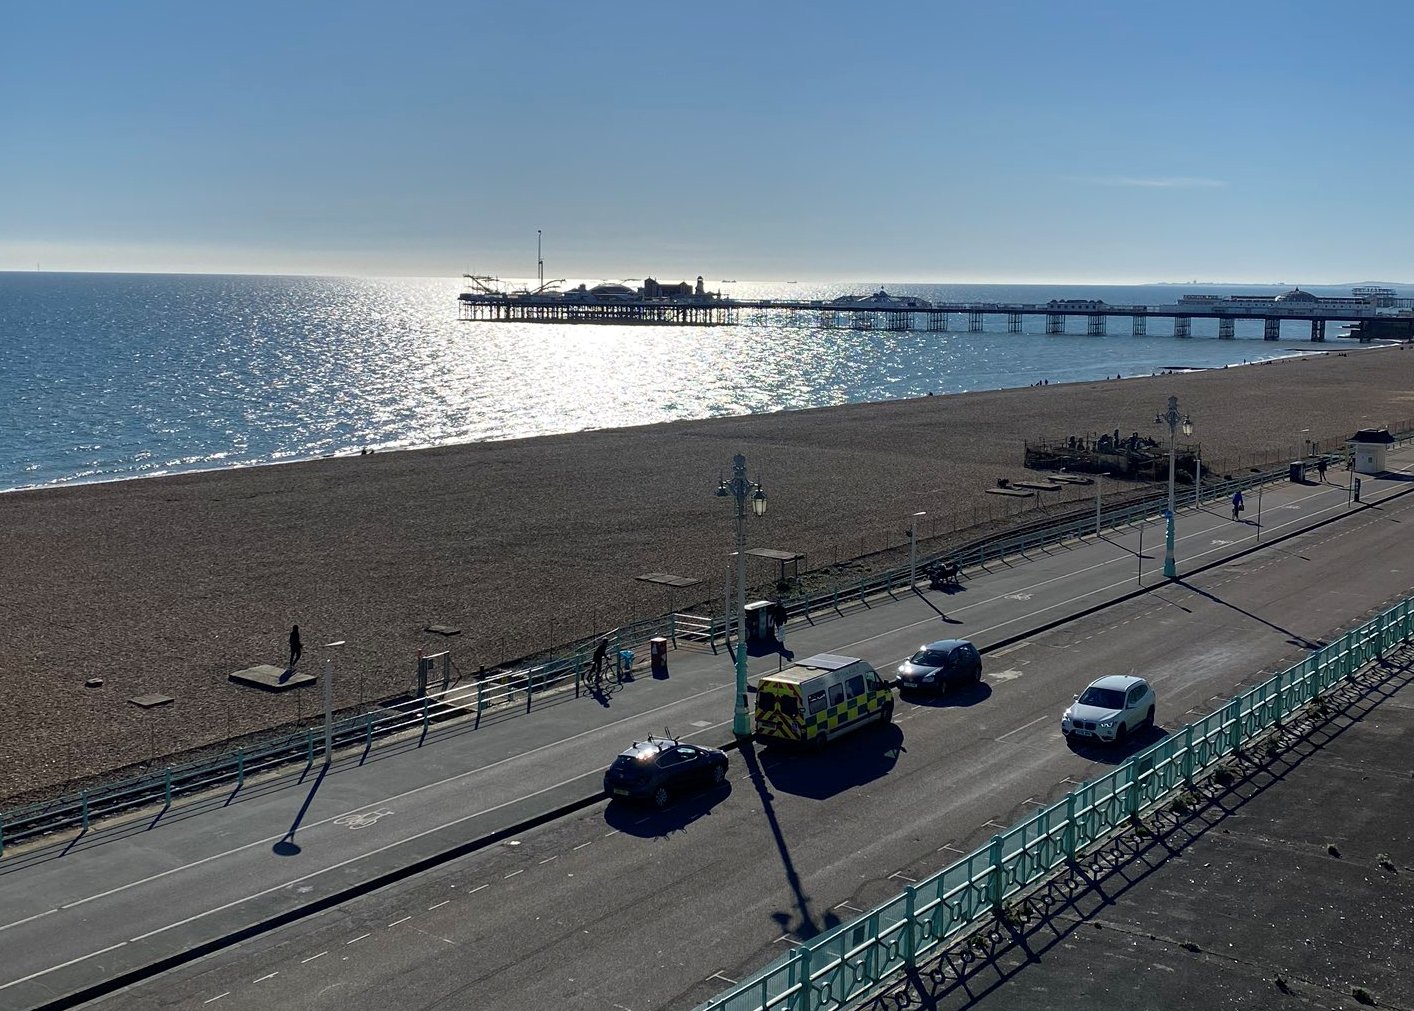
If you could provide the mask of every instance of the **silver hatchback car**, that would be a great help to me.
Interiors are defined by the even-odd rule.
[[[1111,675],[1096,680],[1065,710],[1061,723],[1062,733],[1067,740],[1079,737],[1121,743],[1132,733],[1153,727],[1155,717],[1155,695],[1148,683],[1142,678],[1126,675]]]

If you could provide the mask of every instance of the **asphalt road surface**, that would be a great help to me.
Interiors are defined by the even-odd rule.
[[[987,653],[982,685],[933,700],[900,699],[894,725],[855,733],[819,755],[756,750],[733,754],[729,783],[717,792],[681,800],[665,812],[601,803],[112,995],[97,1004],[105,1008],[200,1007],[239,1008],[688,1008],[765,965],[792,944],[874,906],[1139,748],[1264,679],[1411,591],[1414,556],[1407,533],[1414,516],[1414,496],[1395,496],[1386,503]],[[1126,749],[1069,747],[1059,735],[1059,715],[1074,693],[1099,674],[1134,671],[1151,679],[1158,697],[1158,728]],[[918,621],[839,621],[832,651],[865,657],[887,674],[923,640],[951,634],[998,638],[949,601],[947,619],[919,611]],[[695,740],[716,744],[728,730],[718,693],[711,707],[672,712]],[[1013,611],[1044,610],[1045,569],[1020,567],[1010,597]],[[591,786],[607,759],[555,748],[510,764],[580,761]],[[402,818],[389,816],[356,830],[365,846],[397,839]],[[435,805],[389,805],[416,818],[446,816],[450,796],[438,793]],[[1102,585],[1120,581],[1136,550],[1115,544],[1114,569],[1097,577]],[[1047,559],[1057,574],[1073,569],[1079,555]],[[1203,545],[1189,541],[1183,557],[1197,557]],[[1145,553],[1163,548],[1151,529]]]

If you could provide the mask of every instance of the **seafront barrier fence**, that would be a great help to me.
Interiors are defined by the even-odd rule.
[[[992,838],[988,843],[860,917],[795,947],[760,972],[699,1006],[698,1011],[832,1011],[864,996],[897,972],[917,967],[921,958],[959,939],[974,926],[991,920],[1023,891],[1050,878],[1053,872],[1193,785],[1195,780],[1365,665],[1414,638],[1414,598],[1407,598],[1336,641],[1225,704],[1219,709],[1132,756],[1110,774],[1078,786],[1058,802]]]
[[[341,718],[332,724],[333,748],[356,747],[372,750],[376,742],[401,741],[413,733],[419,746],[448,721],[480,723],[531,710],[537,701],[557,700],[611,689],[634,672],[623,669],[620,650],[630,650],[642,658],[651,639],[662,636],[675,647],[693,643],[716,649],[719,640],[730,648],[731,615],[666,614],[647,618],[575,642],[541,660],[509,669],[480,672],[468,684],[464,674],[445,689],[412,698],[387,702],[368,712]],[[248,777],[269,773],[303,762],[306,770],[323,757],[323,723],[252,746],[168,767],[0,812],[0,855],[9,844],[74,826],[87,830],[95,820],[152,803],[172,804],[174,799],[229,785],[241,788]],[[1098,524],[1093,514],[1033,529],[1021,534],[982,538],[951,550],[919,556],[915,576],[929,563],[946,558],[958,562],[966,572],[1041,548],[1148,521],[1167,501],[1160,496],[1102,511]],[[854,584],[784,600],[789,618],[809,620],[908,589],[910,569],[905,565],[884,570]],[[1275,469],[1202,486],[1201,498],[1189,490],[1184,504],[1228,498],[1233,492],[1286,478],[1285,469]],[[606,639],[606,678],[593,678],[593,655],[600,641]]]

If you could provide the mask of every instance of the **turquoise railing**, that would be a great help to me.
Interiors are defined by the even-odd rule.
[[[982,847],[860,917],[791,950],[751,978],[699,1006],[699,1011],[826,1011],[862,997],[891,976],[995,915],[1011,897],[1045,880],[1061,865],[1121,831],[1132,819],[1169,800],[1198,777],[1356,671],[1414,637],[1414,597],[1405,600],[1218,709],[1133,756],[1107,775],[1079,786],[1055,804],[996,836]]]

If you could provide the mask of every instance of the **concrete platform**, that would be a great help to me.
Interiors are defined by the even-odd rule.
[[[246,686],[272,692],[279,692],[311,685],[317,682],[317,678],[312,675],[300,673],[273,665],[262,664],[231,673],[227,680]]]

